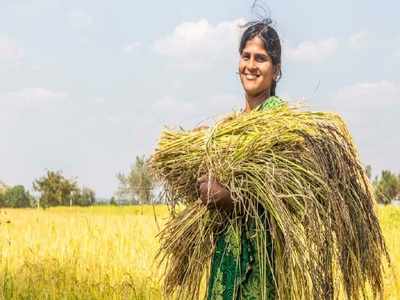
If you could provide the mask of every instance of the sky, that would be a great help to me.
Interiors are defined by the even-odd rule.
[[[236,72],[238,65],[239,24],[255,18],[260,11],[251,11],[251,0],[212,1],[185,1],[181,0],[155,1],[0,0],[0,180],[9,185],[23,184],[30,190],[34,180],[44,175],[47,170],[60,170],[67,178],[76,178],[80,184],[94,189],[98,197],[111,197],[117,189],[116,173],[126,173],[137,155],[150,155],[156,146],[161,131],[165,128],[190,128],[203,124],[212,124],[219,116],[244,107],[244,95]],[[267,9],[265,14],[273,19],[283,45],[282,74],[276,93],[291,103],[302,101],[314,110],[335,111],[345,119],[359,151],[363,164],[372,166],[374,176],[384,169],[400,172],[400,36],[398,14],[400,2],[392,0],[379,3],[371,0],[338,1],[262,1]]]

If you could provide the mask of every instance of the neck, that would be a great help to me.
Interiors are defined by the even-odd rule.
[[[254,96],[246,94],[246,100],[244,112],[249,112],[251,111],[262,103],[268,98],[270,97],[270,91],[269,89],[257,95],[254,95]]]

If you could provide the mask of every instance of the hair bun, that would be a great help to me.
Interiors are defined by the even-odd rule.
[[[261,19],[263,20],[259,22],[262,23],[266,26],[268,26],[272,25],[273,22],[271,18],[268,17],[268,18]]]
[[[247,28],[256,26],[257,27],[263,27],[263,31],[267,30],[268,28],[272,27],[273,22],[271,18],[267,17],[268,18],[258,19],[260,20],[249,21],[242,25],[239,25],[240,28],[248,29]]]

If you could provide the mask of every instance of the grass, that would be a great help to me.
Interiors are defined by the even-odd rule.
[[[0,299],[162,299],[160,283],[157,276],[159,268],[152,262],[159,246],[155,236],[158,232],[152,206],[121,207],[104,207],[87,208],[69,207],[50,208],[46,210],[36,209],[0,209]],[[400,227],[400,207],[379,207],[378,215],[393,263],[393,272],[386,272],[384,280],[385,290],[384,299],[400,299],[400,283],[399,279],[400,273],[400,241],[398,234]],[[155,210],[161,229],[168,214],[166,206],[157,206]]]
[[[104,207],[74,208],[53,208],[46,210],[27,209],[3,210],[0,216],[0,269],[1,297],[7,299],[161,299],[159,284],[154,275],[152,263],[155,252],[158,246],[155,236],[158,230],[154,219],[152,207]],[[167,214],[167,209],[163,207],[157,209],[160,217]]]

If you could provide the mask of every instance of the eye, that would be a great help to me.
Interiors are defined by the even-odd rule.
[[[248,60],[250,58],[250,54],[248,53],[244,53],[246,52],[242,53],[241,58],[244,60]]]
[[[264,62],[268,61],[269,58],[267,58],[269,57],[263,54],[256,54],[255,56],[255,60],[258,62]]]

